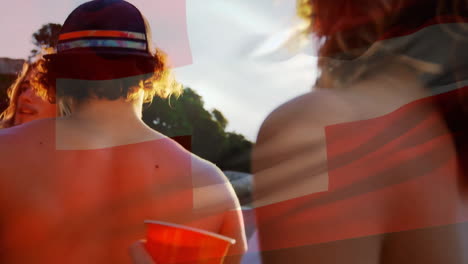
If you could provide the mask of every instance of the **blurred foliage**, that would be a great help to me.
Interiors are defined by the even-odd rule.
[[[214,163],[223,170],[229,170],[245,172],[250,172],[250,159],[252,143],[243,136],[232,132],[226,132],[226,128],[228,121],[219,110],[215,109],[211,111],[205,109],[203,100],[195,91],[189,88],[185,88],[183,94],[178,98],[163,99],[159,98],[155,98],[151,105],[146,106],[143,115],[143,119],[149,126],[162,133],[171,137],[188,135],[192,137],[192,144],[191,148],[193,153]]]
[[[215,109],[211,112],[216,121],[221,125],[223,129],[225,129],[228,123],[227,119],[225,118],[219,110]]]
[[[58,41],[58,37],[62,26],[61,24],[51,23],[47,23],[49,24],[45,24],[39,29],[33,33],[32,38],[32,42],[35,46],[35,47],[31,52],[29,59],[30,59],[36,56],[43,47],[50,47],[55,48],[56,46]]]

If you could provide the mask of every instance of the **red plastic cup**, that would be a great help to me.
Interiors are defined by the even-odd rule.
[[[147,220],[143,222],[147,225],[147,230],[145,248],[157,264],[187,263],[194,264],[221,264],[230,246],[235,244],[235,240],[231,238],[207,231],[182,225],[164,222]]]

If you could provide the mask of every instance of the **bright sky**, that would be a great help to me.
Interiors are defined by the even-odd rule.
[[[229,120],[228,130],[242,134],[254,141],[262,121],[273,109],[289,99],[309,91],[316,74],[315,57],[298,51],[292,52],[283,46],[299,22],[295,15],[295,1],[288,0],[170,0],[180,7],[186,2],[187,28],[180,18],[176,19],[166,11],[167,0],[128,0],[139,8],[149,21],[152,27],[154,43],[164,49],[173,59],[175,64],[189,64],[175,69],[177,78],[181,83],[194,89],[203,97],[207,108],[218,108]],[[82,0],[15,0],[4,4],[0,12],[0,33],[3,37],[0,50],[0,57],[26,58],[32,48],[31,35],[45,23],[53,22],[62,24],[69,13],[80,4],[86,2]],[[192,59],[190,64],[190,50]]]

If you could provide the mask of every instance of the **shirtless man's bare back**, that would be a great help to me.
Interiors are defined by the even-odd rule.
[[[146,126],[141,119],[142,104],[156,94],[163,96],[178,92],[178,86],[164,83],[162,77],[168,72],[160,53],[149,50],[143,51],[139,49],[141,41],[134,38],[146,38],[147,25],[138,10],[124,1],[97,0],[86,3],[75,10],[64,24],[59,42],[57,55],[49,57],[49,77],[54,80],[48,93],[57,91],[57,100],[67,99],[71,104],[72,115],[60,118],[34,121],[24,125],[0,131],[0,263],[130,263],[129,246],[144,237],[144,220],[162,220],[197,227],[236,239],[237,243],[230,249],[229,255],[239,255],[245,251],[245,237],[239,203],[228,180],[215,165],[190,153],[172,140]],[[107,41],[86,42],[90,39],[119,33],[128,45],[125,50]],[[121,55],[123,50],[132,54]],[[235,262],[239,257],[233,257],[230,261]],[[160,81],[159,86],[149,84]],[[74,45],[69,45],[71,40],[76,41]],[[148,47],[151,40],[145,40]],[[98,47],[88,47],[97,43]],[[77,47],[84,43],[88,46]]]
[[[13,263],[129,263],[127,248],[144,235],[143,219],[151,219],[173,222],[193,226],[235,238],[238,242],[236,252],[242,252],[244,239],[239,206],[232,188],[225,177],[214,165],[191,154],[170,139],[154,133],[154,140],[127,144],[116,144],[112,147],[85,149],[57,149],[55,141],[55,120],[35,121],[25,126],[2,131],[0,137],[1,176],[2,262]]]

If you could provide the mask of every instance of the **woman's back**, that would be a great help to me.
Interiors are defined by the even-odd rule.
[[[464,263],[468,260],[461,241],[468,236],[467,224],[461,224],[468,221],[468,205],[463,196],[460,177],[467,177],[459,172],[459,162],[452,136],[439,110],[436,100],[456,100],[456,92],[431,97],[414,78],[396,69],[344,90],[317,90],[289,102],[275,111],[265,122],[260,132],[254,156],[255,183],[258,209],[257,213],[260,239],[265,263],[423,263]]]

